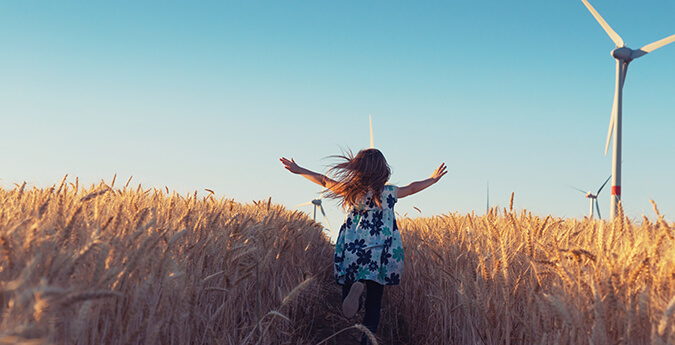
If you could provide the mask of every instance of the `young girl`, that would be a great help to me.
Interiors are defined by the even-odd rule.
[[[434,184],[447,173],[445,163],[440,165],[429,178],[411,183],[403,188],[386,184],[391,173],[385,158],[379,150],[371,148],[360,151],[355,157],[351,152],[336,158],[343,160],[328,171],[334,179],[301,167],[292,159],[282,158],[280,160],[286,169],[326,188],[328,197],[338,199],[341,205],[349,210],[336,240],[334,269],[336,282],[342,286],[343,303],[342,308],[344,315],[349,318],[353,317],[359,309],[360,297],[365,287],[366,291],[364,326],[375,334],[379,323],[382,294],[384,285],[396,285],[400,283],[403,267],[403,253],[401,237],[397,227],[394,211],[394,205],[398,199],[414,194]],[[361,344],[367,344],[367,339],[364,334]]]

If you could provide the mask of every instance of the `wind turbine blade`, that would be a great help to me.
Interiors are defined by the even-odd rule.
[[[613,107],[612,114],[610,118],[610,122],[607,136],[605,152],[605,156],[607,155],[609,146],[612,138],[615,122],[615,118],[614,114],[616,113],[616,100],[615,102],[615,106]]]
[[[586,0],[581,0],[584,4],[591,13],[609,36],[614,42],[617,47],[623,47],[624,43],[622,39],[609,25],[601,16],[590,3]]]
[[[598,215],[598,219],[602,219],[601,217],[598,201],[599,200],[595,199],[595,203],[596,209]]]
[[[294,206],[294,208],[296,208],[304,206],[311,205],[312,203],[313,202],[308,202],[306,203],[305,203]]]
[[[320,206],[320,209],[325,219],[329,229],[331,232],[332,234],[332,230],[333,231],[331,226],[329,222],[323,207],[324,206]]]
[[[370,134],[370,148],[374,148],[373,130],[372,121],[372,117],[369,113]]]
[[[583,190],[582,190],[578,188],[571,186],[569,186],[569,187],[579,191],[580,192],[584,193],[585,194],[588,192]]]
[[[655,50],[673,42],[675,42],[675,34],[670,36],[649,44],[635,51],[631,55],[632,58],[636,58],[651,52]],[[638,55],[634,57],[633,55]]]
[[[611,174],[608,178],[598,190],[596,194],[596,196],[599,195],[599,194],[604,187],[610,179],[611,178]]]
[[[616,124],[616,120],[618,113],[618,104],[619,92],[621,85],[621,62],[617,59],[616,71],[617,75],[616,79],[615,92],[612,110],[606,143],[605,154],[606,156],[608,151],[609,146],[614,130]]]

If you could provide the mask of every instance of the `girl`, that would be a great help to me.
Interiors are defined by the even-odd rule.
[[[375,334],[379,323],[383,285],[399,285],[403,267],[403,253],[401,237],[397,227],[394,211],[394,205],[398,199],[414,194],[425,189],[435,183],[447,173],[445,163],[441,164],[429,178],[411,183],[403,188],[386,184],[391,173],[385,158],[379,150],[372,148],[360,151],[355,157],[350,151],[345,155],[335,157],[343,161],[330,168],[329,174],[333,175],[334,179],[301,167],[293,159],[281,158],[280,160],[286,169],[326,188],[328,197],[338,199],[341,206],[349,209],[346,218],[339,231],[335,247],[335,260],[334,269],[336,282],[342,286],[343,298],[342,311],[347,318],[353,317],[359,309],[360,297],[365,287],[366,291],[364,326]],[[364,333],[361,343],[366,345],[367,339]]]

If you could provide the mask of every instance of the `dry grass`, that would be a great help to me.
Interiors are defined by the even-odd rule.
[[[228,199],[176,195],[160,190],[101,184],[84,189],[65,180],[49,189],[26,189],[25,184],[0,192],[0,344],[341,344],[358,342],[363,327],[339,316],[340,290],[332,280],[333,249],[319,226],[302,214],[265,201],[244,205]],[[675,230],[663,217],[635,223],[624,217],[612,222],[537,217],[508,208],[483,216],[450,214],[425,219],[399,219],[406,256],[406,269],[400,286],[386,288],[377,343],[386,344],[675,344]]]

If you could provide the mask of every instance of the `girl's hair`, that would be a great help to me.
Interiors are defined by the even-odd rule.
[[[330,168],[329,172],[337,183],[334,187],[327,191],[327,198],[339,199],[339,205],[349,207],[357,205],[361,198],[365,197],[368,192],[372,192],[374,201],[377,206],[382,207],[380,197],[385,184],[389,179],[391,172],[390,168],[383,154],[377,149],[372,148],[359,151],[355,157],[350,149],[342,155],[330,156],[344,161],[334,165]]]

